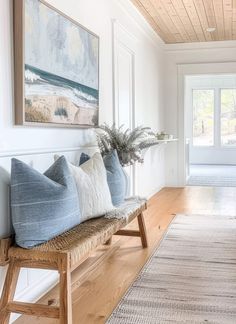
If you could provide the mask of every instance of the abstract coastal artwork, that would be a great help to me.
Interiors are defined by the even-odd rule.
[[[94,34],[43,1],[39,0],[15,0],[14,6],[15,32],[15,57],[16,78],[15,82],[16,98],[16,124],[56,125],[90,127],[98,126],[99,100],[99,38]],[[21,76],[24,78],[20,85]],[[21,31],[23,35],[19,37]],[[22,57],[21,61],[18,56]]]

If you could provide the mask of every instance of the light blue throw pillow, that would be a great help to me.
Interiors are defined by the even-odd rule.
[[[114,150],[103,157],[103,159],[107,172],[107,179],[109,187],[111,193],[112,201],[114,206],[118,206],[122,204],[124,201],[126,195],[127,187],[127,181],[126,176],[122,167],[119,161],[118,155],[116,150]]]
[[[11,212],[13,225],[16,237],[16,243],[23,248],[31,248],[39,244],[43,243],[68,230],[80,223],[80,214],[78,196],[76,186],[73,177],[70,172],[66,159],[62,156],[43,174],[42,174],[26,164],[16,159],[12,159],[11,182]]]
[[[127,179],[124,171],[119,161],[118,155],[116,150],[113,150],[113,151],[105,155],[103,158],[107,173],[107,180],[111,195],[113,205],[117,207],[123,203],[126,196],[127,188]],[[82,152],[80,159],[80,165],[87,161],[90,157],[86,154]]]

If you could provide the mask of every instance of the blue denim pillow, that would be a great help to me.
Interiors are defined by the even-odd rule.
[[[80,214],[78,196],[76,186],[73,178],[70,172],[66,159],[62,156],[43,174],[37,171],[26,164],[16,159],[12,159],[11,182],[11,212],[13,225],[16,236],[16,243],[23,248],[31,248],[37,245],[45,242],[73,227],[80,223]]]
[[[113,206],[117,206],[121,205],[124,201],[126,195],[127,187],[127,181],[126,176],[122,167],[119,161],[118,155],[116,150],[114,150],[110,153],[109,153],[103,157],[103,159],[106,169],[107,173],[107,177],[108,185],[110,190]],[[80,165],[87,161],[90,157],[86,154],[82,153],[80,157]]]

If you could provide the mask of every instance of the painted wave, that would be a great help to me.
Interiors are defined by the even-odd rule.
[[[78,107],[91,108],[98,108],[99,100],[99,95],[98,90],[88,87],[62,77],[43,71],[32,66],[25,64],[25,93],[26,97],[35,95],[42,96],[56,96],[65,97],[69,99],[74,105]]]

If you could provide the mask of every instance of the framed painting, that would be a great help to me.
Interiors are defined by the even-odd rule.
[[[15,124],[20,125],[51,126],[78,127],[98,127],[99,105],[99,37],[44,1],[40,0],[14,0],[14,46],[15,68]]]

